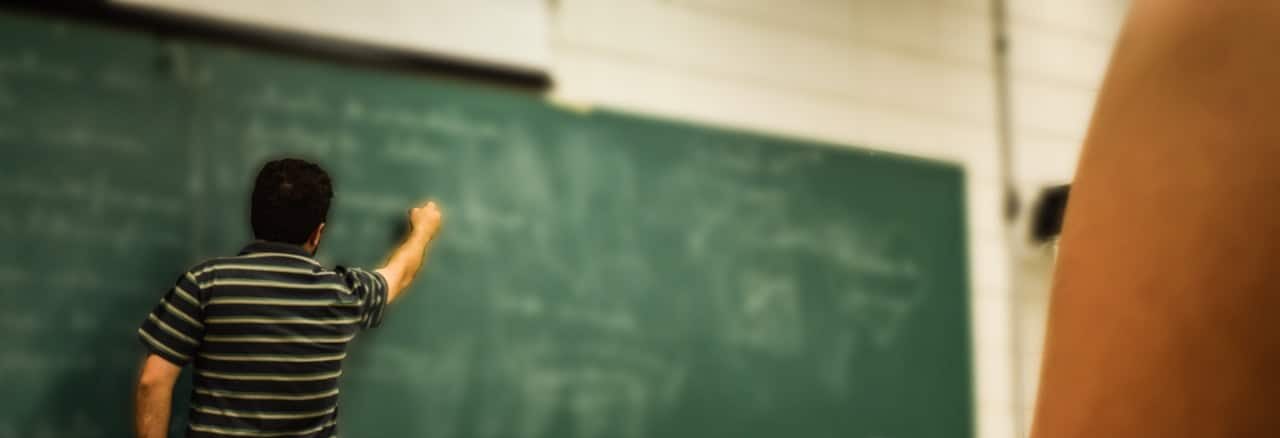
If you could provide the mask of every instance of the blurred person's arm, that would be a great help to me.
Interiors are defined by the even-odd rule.
[[[386,264],[376,271],[383,276],[387,283],[387,301],[392,302],[409,288],[424,262],[429,244],[433,240],[443,221],[442,213],[436,203],[428,202],[421,206],[411,209],[409,214],[410,230],[406,238],[390,255]]]
[[[148,354],[143,362],[135,393],[135,430],[137,438],[163,438],[167,436],[169,425],[173,390],[182,368],[154,354]]]
[[[1280,430],[1280,256],[1280,42],[1280,1],[1135,0],[1100,95],[1071,194],[1055,277],[1033,437],[1216,437],[1277,436]]]

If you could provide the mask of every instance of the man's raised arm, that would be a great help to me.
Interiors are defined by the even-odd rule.
[[[429,245],[437,233],[443,221],[442,212],[435,202],[428,202],[418,207],[412,208],[409,213],[410,230],[404,241],[391,253],[386,264],[376,271],[386,279],[388,287],[388,302],[392,302],[404,291],[408,289],[424,262]]]

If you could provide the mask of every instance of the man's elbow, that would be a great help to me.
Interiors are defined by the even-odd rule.
[[[389,297],[394,297],[403,293],[411,284],[413,279],[402,269],[392,266],[388,266],[378,270],[383,277],[386,283]]]
[[[388,287],[388,295],[387,297],[389,302],[393,302],[404,295],[408,290],[410,283],[409,281],[401,281]]]
[[[182,368],[170,363],[154,355],[150,355],[144,362],[139,374],[137,386],[140,391],[169,391],[174,387],[179,374]]]
[[[144,372],[138,379],[137,388],[137,392],[141,394],[152,394],[163,393],[167,391],[171,391],[175,385],[174,381],[166,378],[155,373],[148,373]]]
[[[168,382],[163,378],[153,373],[148,373],[144,372],[139,377],[137,385],[139,391],[151,392],[155,390],[162,389],[168,386],[172,386],[172,382]]]
[[[401,295],[409,289],[413,282],[412,278],[405,277],[401,279],[398,285],[398,290]]]

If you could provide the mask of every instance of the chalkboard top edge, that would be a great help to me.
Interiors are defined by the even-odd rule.
[[[229,46],[351,67],[395,72],[415,76],[425,76],[500,87],[530,93],[543,93],[553,87],[553,80],[547,72],[440,54],[428,54],[294,32],[276,30],[211,18],[187,16],[155,10],[117,6],[104,1],[60,1],[19,0],[0,4],[0,12],[50,19],[63,19],[84,22],[115,31],[145,33],[202,43]]]
[[[812,148],[840,153],[849,153],[872,157],[885,158],[896,161],[958,172],[962,178],[966,173],[965,163],[958,158],[934,157],[910,154],[906,152],[883,149],[852,143],[840,143],[832,140],[745,125],[736,125],[709,120],[688,118],[630,108],[590,104],[574,103],[582,108],[559,108],[563,111],[577,114],[582,117],[616,118],[631,121],[642,121],[667,124],[680,127],[711,131],[719,135],[745,136],[788,143],[793,147]],[[544,99],[550,106],[563,107],[558,100]]]

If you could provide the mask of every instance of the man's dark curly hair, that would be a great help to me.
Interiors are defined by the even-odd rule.
[[[257,177],[252,195],[251,214],[251,223],[255,239],[303,245],[318,225],[326,220],[333,194],[330,176],[318,165],[300,159],[286,158],[269,162],[262,168]]]

